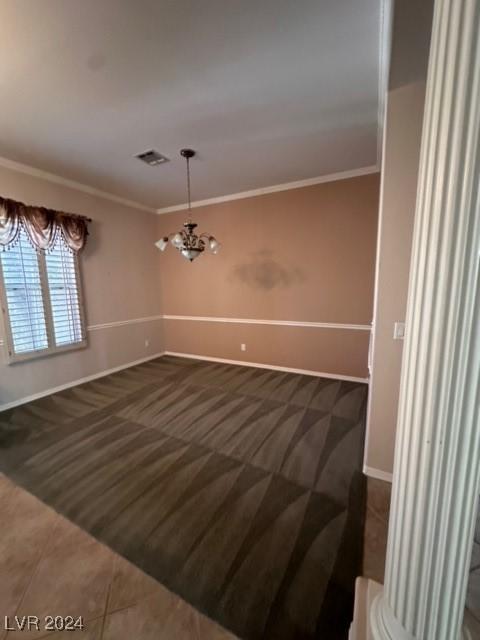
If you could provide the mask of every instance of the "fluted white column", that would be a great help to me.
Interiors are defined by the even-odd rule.
[[[376,640],[456,640],[460,639],[476,505],[480,487],[480,193],[480,0],[436,0],[428,76],[406,328],[384,592],[373,603],[370,619],[372,634]]]

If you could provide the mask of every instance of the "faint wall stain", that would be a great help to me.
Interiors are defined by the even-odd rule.
[[[278,288],[285,288],[306,280],[303,273],[300,269],[293,267],[289,267],[275,259],[271,251],[267,250],[254,252],[249,260],[234,266],[232,274],[234,279],[240,281],[254,289],[268,291]]]
[[[97,71],[105,67],[106,63],[106,58],[104,54],[100,52],[96,52],[88,56],[86,64],[88,68],[93,71]]]

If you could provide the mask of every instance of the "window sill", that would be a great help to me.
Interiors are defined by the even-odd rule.
[[[49,357],[77,350],[86,348],[88,344],[86,338],[85,340],[64,346],[45,349],[37,351],[26,352],[22,354],[11,354],[7,344],[4,344],[5,356],[6,364],[11,365],[17,364],[23,362],[29,362],[36,359]]]

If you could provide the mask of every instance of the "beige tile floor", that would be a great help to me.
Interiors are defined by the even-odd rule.
[[[236,640],[233,636],[125,560],[0,474],[0,640],[44,638],[87,640]],[[84,631],[45,631],[44,616],[83,616]],[[30,616],[39,617],[41,630],[7,631],[4,618],[9,617],[10,626],[15,626],[15,617]]]
[[[389,511],[391,487],[389,483],[368,477],[367,482],[367,502],[364,537],[363,568],[362,575],[367,578],[374,580],[383,584],[385,565],[388,530]]]

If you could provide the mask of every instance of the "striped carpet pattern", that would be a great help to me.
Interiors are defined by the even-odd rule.
[[[0,414],[0,471],[106,544],[243,639],[346,639],[352,615],[354,580],[360,573],[365,494],[361,471],[365,423],[367,385],[239,366],[204,362],[165,356],[4,412]]]

